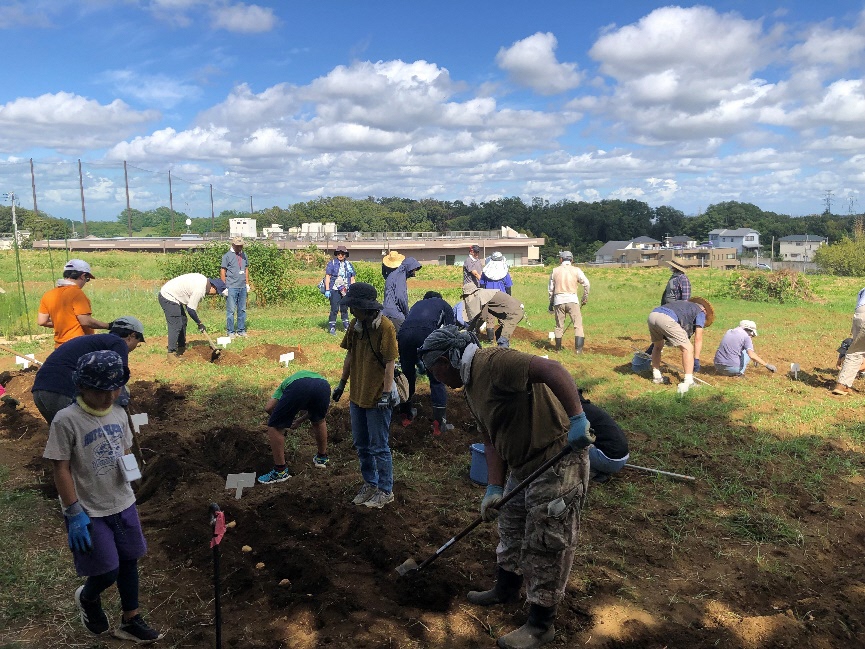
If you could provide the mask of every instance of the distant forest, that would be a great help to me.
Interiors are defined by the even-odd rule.
[[[653,208],[638,200],[605,200],[597,202],[549,201],[534,199],[529,205],[517,197],[467,204],[460,201],[414,200],[394,197],[358,199],[337,196],[296,203],[286,208],[272,207],[254,212],[224,211],[212,221],[208,218],[192,218],[190,229],[193,233],[227,232],[229,218],[250,217],[257,219],[259,229],[276,223],[286,229],[307,222],[335,222],[339,232],[487,230],[508,226],[520,232],[547,239],[541,255],[551,257],[560,249],[571,249],[580,260],[591,257],[602,244],[611,240],[627,240],[644,235],[660,240],[666,236],[687,235],[699,241],[707,240],[709,231],[719,228],[751,227],[761,233],[761,242],[767,251],[772,239],[794,234],[809,234],[828,237],[831,243],[852,236],[855,215],[822,214],[796,217],[764,211],[754,204],[731,201],[711,205],[699,216],[687,216],[679,210],[668,206]],[[112,221],[87,222],[87,234],[104,237],[121,236],[176,236],[185,231],[186,214],[161,207],[150,211],[124,210]],[[73,224],[78,236],[84,236],[84,224],[55,218],[41,211],[37,216],[32,210],[16,208],[19,230],[30,230],[32,239],[61,239],[70,236]],[[11,232],[11,206],[0,206],[0,232]]]

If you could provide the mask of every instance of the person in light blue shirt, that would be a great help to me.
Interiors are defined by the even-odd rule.
[[[764,366],[773,374],[776,370],[776,366],[767,363],[759,356],[754,348],[752,338],[758,336],[756,322],[749,320],[741,320],[738,327],[728,330],[724,335],[714,357],[714,364],[716,371],[720,374],[737,378],[743,376],[748,365],[751,361]]]
[[[227,331],[229,336],[246,336],[246,308],[248,292],[250,289],[249,280],[248,259],[246,254],[243,250],[244,240],[242,236],[236,236],[231,239],[232,248],[223,255],[221,262],[220,279],[226,284],[227,290],[226,300],[227,324]]]

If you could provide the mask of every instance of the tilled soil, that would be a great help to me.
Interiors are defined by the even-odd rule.
[[[290,433],[289,482],[246,489],[239,500],[224,487],[227,474],[272,468],[263,426],[249,430],[233,424],[230,415],[216,421],[189,398],[187,386],[138,380],[131,385],[137,412],[148,412],[150,423],[139,436],[146,465],[136,490],[150,551],[141,572],[162,575],[159,586],[141,594],[144,605],[158,607],[149,617],[169,634],[160,646],[213,647],[214,643],[210,502],[219,502],[232,526],[219,548],[224,647],[293,648],[494,647],[496,638],[526,621],[525,600],[489,609],[469,605],[464,596],[469,589],[489,586],[494,571],[496,530],[483,525],[423,571],[400,578],[395,569],[408,558],[423,560],[474,519],[484,488],[469,481],[469,445],[480,440],[462,397],[452,394],[448,415],[456,430],[433,438],[427,389],[422,383],[419,416],[407,429],[394,420],[390,435],[398,469],[394,503],[378,511],[349,503],[361,484],[345,403],[336,404],[328,415],[331,466],[325,470],[312,467],[313,444],[307,428]],[[753,543],[729,536],[712,519],[689,519],[684,507],[670,506],[675,501],[708,503],[707,486],[659,479],[627,469],[603,486],[592,486],[641,503],[637,509],[600,508],[590,492],[584,512],[581,540],[565,599],[558,609],[556,647],[652,648],[671,647],[863,647],[865,496],[864,481],[833,479],[832,498],[816,502],[805,489],[776,494],[779,507],[800,520],[804,536],[799,543]],[[40,458],[48,430],[29,397],[34,371],[14,372],[6,386],[21,402],[20,408],[0,407],[0,449],[8,445],[21,457],[32,457],[27,466],[47,497],[55,497],[46,463]],[[729,437],[721,431],[700,449],[682,449],[683,457],[704,458],[712,479],[725,480],[723,462],[732,460]],[[771,466],[750,475],[752,489],[772,489]],[[655,442],[645,435],[631,439],[649,457]],[[826,449],[853,463],[862,460],[843,449]],[[624,345],[598,352],[620,357],[630,354]],[[49,630],[34,646],[53,647]]]

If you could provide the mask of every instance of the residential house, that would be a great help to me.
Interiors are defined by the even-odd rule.
[[[739,265],[738,254],[734,247],[697,246],[695,240],[687,239],[695,244],[684,247],[663,246],[658,242],[647,237],[641,237],[628,241],[610,241],[595,253],[595,264],[612,264],[620,266],[637,266],[648,267],[661,265],[666,261],[674,261],[686,267],[708,267],[724,269],[732,269]]]
[[[715,247],[732,247],[736,248],[737,254],[742,254],[743,250],[748,251],[752,251],[760,247],[759,236],[759,232],[750,228],[739,228],[737,229],[716,229],[709,232],[709,241]]]
[[[820,247],[828,244],[828,239],[814,235],[791,235],[783,237],[779,239],[779,251],[781,256],[784,261],[791,261],[808,262],[812,261],[814,252]]]
[[[684,235],[677,236],[665,236],[665,247],[674,248],[693,248],[697,247],[697,241],[692,237]]]

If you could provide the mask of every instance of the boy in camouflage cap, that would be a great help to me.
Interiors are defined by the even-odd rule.
[[[82,622],[91,634],[98,635],[109,630],[110,624],[100,602],[100,594],[116,582],[123,611],[119,627],[114,630],[115,637],[145,644],[159,640],[163,635],[148,626],[138,611],[138,559],[146,553],[146,547],[132,489],[119,463],[133,442],[125,411],[113,403],[130,376],[118,352],[100,349],[79,357],[73,377],[79,392],[75,402],[60,411],[53,419],[43,457],[52,460],[55,484],[60,498],[68,534],[68,540],[77,573],[88,580],[76,590],[74,597]]]

